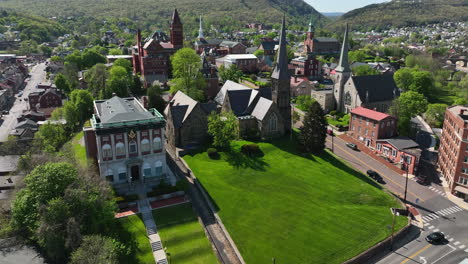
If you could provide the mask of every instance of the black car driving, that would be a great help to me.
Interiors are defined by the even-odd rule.
[[[430,243],[439,243],[444,241],[445,237],[443,233],[439,232],[435,232],[430,234],[426,237],[426,241],[428,241]]]
[[[368,176],[372,178],[378,182],[382,182],[383,179],[382,178],[378,173],[372,170],[368,170],[367,173]]]

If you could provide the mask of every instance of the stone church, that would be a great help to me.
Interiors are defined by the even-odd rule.
[[[336,110],[346,113],[350,113],[353,109],[361,106],[366,108],[375,110],[381,112],[387,112],[394,100],[400,96],[400,91],[397,87],[393,78],[393,74],[362,76],[352,76],[352,72],[348,60],[348,49],[349,45],[348,26],[346,26],[340,57],[339,63],[332,74],[331,73],[334,83],[334,87],[333,92],[336,104]]]
[[[243,85],[230,81],[226,82],[211,103],[200,103],[179,91],[172,99],[164,111],[167,119],[166,132],[168,143],[171,147],[186,148],[200,144],[207,136],[207,116],[213,112],[232,111],[238,118],[241,136],[255,133],[263,138],[272,138],[281,136],[291,132],[290,78],[286,46],[285,18],[283,18],[277,60],[271,79],[271,88],[252,89]]]

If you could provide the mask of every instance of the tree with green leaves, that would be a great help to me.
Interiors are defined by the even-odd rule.
[[[433,127],[441,128],[443,124],[444,121],[446,108],[449,107],[445,104],[429,104],[427,108],[427,110],[424,114],[425,118],[429,125]]]
[[[103,64],[99,63],[94,66],[89,70],[85,73],[84,78],[88,85],[88,90],[91,91],[94,97],[98,97],[102,92],[106,86],[106,82],[109,76],[109,73],[106,66]]]
[[[394,80],[398,88],[399,88],[403,91],[407,91],[409,90],[411,85],[413,82],[413,71],[415,70],[408,68],[402,68],[398,70],[397,70],[394,75]]]
[[[233,64],[228,67],[226,67],[223,65],[220,66],[219,71],[219,75],[221,78],[223,82],[225,82],[229,80],[236,82],[239,82],[241,77],[243,76],[243,72],[234,64]]]
[[[63,74],[59,73],[55,76],[54,81],[55,85],[57,88],[58,89],[63,92],[63,93],[68,95],[71,91],[72,89],[68,81]]]
[[[352,69],[353,75],[358,76],[376,75],[380,75],[381,74],[378,70],[373,68],[369,65],[359,65],[361,66],[353,67]]]
[[[82,124],[92,116],[93,110],[94,99],[92,95],[89,91],[85,90],[74,90],[70,95],[70,101],[73,105],[75,108],[78,115],[78,121]]]
[[[106,63],[106,59],[104,56],[97,52],[93,50],[85,50],[81,55],[82,67],[86,69],[89,68],[90,68],[99,63]]]
[[[208,133],[212,136],[213,140],[213,146],[223,149],[229,149],[230,145],[230,141],[237,139],[239,135],[239,124],[236,116],[231,112],[223,112],[220,114],[213,112],[208,116]]]
[[[151,85],[153,86],[148,87],[147,91],[148,103],[148,108],[154,108],[159,111],[157,112],[163,113],[166,106],[166,103],[162,97],[162,91],[160,87],[156,85]]]
[[[418,93],[413,91],[409,91],[401,94],[400,97],[394,100],[390,109],[390,113],[394,116],[398,117],[398,131],[400,135],[406,136],[410,135],[410,122],[411,118],[424,113],[427,109],[428,103],[424,95]]]
[[[125,68],[120,66],[113,66],[109,72],[109,77],[106,82],[106,86],[101,96],[99,97],[106,99],[112,97],[113,92],[120,97],[127,97],[129,89],[132,84],[131,76],[130,76]]]
[[[130,75],[133,69],[132,64],[129,60],[123,58],[119,58],[113,62],[113,66],[120,66],[125,68]]]
[[[432,89],[434,84],[433,83],[433,79],[431,73],[426,71],[414,71],[413,74],[413,80],[409,88],[410,90],[427,96]]]
[[[122,55],[122,50],[118,48],[114,48],[109,50],[109,55]]]
[[[71,256],[70,264],[95,264],[100,263],[113,264],[119,264],[119,253],[121,253],[121,249],[126,247],[123,244],[109,237],[98,235],[90,235],[84,237],[82,242],[79,248],[74,251]]]
[[[307,152],[319,153],[321,151],[325,148],[326,132],[327,127],[327,123],[324,112],[322,108],[319,103],[315,101],[310,107],[303,121],[303,125],[300,129],[300,133],[299,140],[301,147]]]
[[[174,94],[179,90],[183,92],[192,98],[199,101],[204,101],[204,88],[206,87],[206,83],[201,72],[201,61],[200,57],[196,54],[194,50],[190,48],[183,48],[178,51],[171,57],[171,61],[173,72],[174,79],[172,80],[171,93]]]
[[[69,133],[67,132],[62,124],[52,124],[49,122],[40,126],[38,132],[35,133],[34,139],[43,148],[44,152],[51,153],[58,151],[61,146],[69,139]]]
[[[253,54],[254,55],[258,58],[263,57],[264,55],[264,50],[260,49],[256,50]]]
[[[354,51],[349,51],[348,53],[349,61],[352,62],[363,62],[365,61],[367,56],[365,52],[361,50],[358,50]]]

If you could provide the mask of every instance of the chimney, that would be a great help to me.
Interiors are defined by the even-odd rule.
[[[466,110],[468,110],[463,108],[461,109],[460,110],[460,115],[464,115]]]

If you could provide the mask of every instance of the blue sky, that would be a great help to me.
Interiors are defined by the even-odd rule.
[[[304,0],[308,3],[313,7],[320,12],[346,12],[358,8],[371,4],[376,3],[388,2],[391,0]]]

